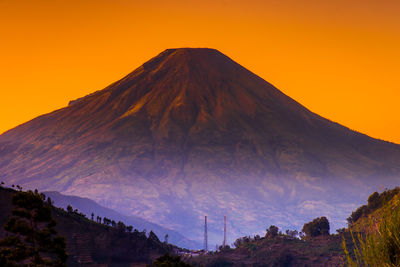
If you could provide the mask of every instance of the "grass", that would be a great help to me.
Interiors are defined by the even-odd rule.
[[[343,239],[342,246],[346,255],[346,259],[349,266],[368,266],[385,267],[400,266],[400,207],[391,207],[385,210],[377,231],[364,234],[354,233],[350,228],[351,241],[350,243]]]

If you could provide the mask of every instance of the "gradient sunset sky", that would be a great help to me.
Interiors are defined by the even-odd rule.
[[[0,133],[37,116],[65,106],[72,100],[98,90],[119,79],[167,48],[186,47],[207,47],[216,48],[237,62],[273,84],[282,91],[316,113],[351,128],[377,138],[400,143],[400,0],[248,0],[244,1],[232,0],[172,1],[100,0],[0,0],[0,91]]]

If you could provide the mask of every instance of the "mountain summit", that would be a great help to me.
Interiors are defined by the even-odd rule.
[[[133,214],[182,232],[190,238],[201,240],[201,217],[208,213],[210,220],[209,240],[220,241],[221,214],[227,214],[231,238],[265,229],[266,225],[274,223],[280,226],[297,227],[314,216],[328,216],[334,225],[341,226],[346,215],[373,190],[382,185],[391,186],[398,183],[400,171],[400,146],[368,137],[314,114],[267,82],[216,50],[199,48],[167,49],[122,79],[99,91],[70,102],[69,106],[34,119],[7,132],[0,136],[0,173],[6,182],[43,190],[55,190],[68,194],[91,198],[102,204],[126,214]]]

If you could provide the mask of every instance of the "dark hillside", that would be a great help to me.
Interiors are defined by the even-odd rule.
[[[183,248],[192,249],[199,249],[203,244],[187,239],[179,233],[170,229],[167,229],[158,225],[145,220],[136,216],[126,216],[111,209],[105,208],[94,201],[86,198],[80,198],[82,197],[64,195],[57,192],[51,191],[43,193],[54,202],[54,206],[66,209],[68,205],[69,205],[90,217],[92,212],[96,218],[97,216],[111,218],[117,221],[121,221],[128,225],[132,225],[135,229],[141,230],[145,229],[148,231],[152,231],[162,239],[167,233],[169,242]]]
[[[151,263],[154,259],[172,250],[174,246],[164,244],[152,233],[147,237],[145,233],[135,230],[130,233],[123,229],[116,227],[107,226],[92,221],[75,212],[67,212],[62,209],[53,207],[53,216],[57,222],[57,230],[60,235],[65,237],[67,242],[67,251],[69,255],[68,266],[140,266]],[[12,196],[16,191],[0,187],[0,224],[4,225],[11,213],[12,206],[11,201]],[[0,238],[5,237],[5,232],[2,226],[0,229]]]
[[[320,236],[307,241],[280,236],[274,239],[267,239],[263,238],[258,240],[252,240],[242,244],[237,249],[227,249],[217,253],[199,257],[185,259],[194,266],[294,266],[299,267],[304,266],[341,266],[343,262],[343,253],[340,245],[341,241],[339,236],[335,235],[333,236]]]

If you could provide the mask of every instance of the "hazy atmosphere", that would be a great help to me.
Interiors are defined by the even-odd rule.
[[[396,0],[334,0],[330,1],[308,0],[135,1],[0,0],[0,93],[0,266],[118,266],[181,267],[250,266],[400,266],[400,206],[400,121],[398,103],[400,96],[400,2]]]

